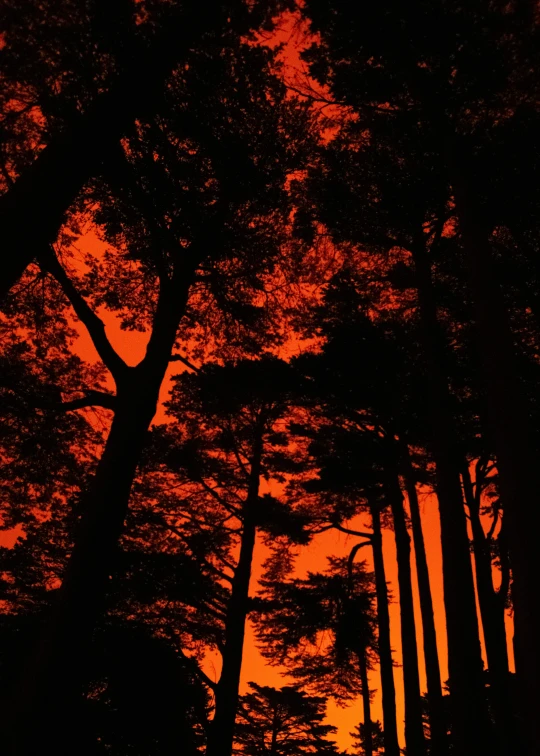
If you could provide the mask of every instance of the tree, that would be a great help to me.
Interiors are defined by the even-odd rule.
[[[330,559],[326,573],[309,573],[306,579],[291,578],[285,582],[281,580],[264,580],[257,612],[257,628],[264,655],[274,664],[284,664],[293,676],[318,692],[345,701],[361,692],[363,705],[363,723],[366,754],[373,754],[372,735],[371,696],[369,673],[377,660],[379,645],[377,641],[373,578],[367,571],[364,563],[354,564],[357,547],[352,550],[349,560]]]
[[[416,162],[417,176],[422,174],[421,165],[431,166],[433,176],[441,176],[453,201],[469,272],[469,290],[473,297],[481,367],[486,398],[485,425],[495,444],[503,494],[508,503],[509,540],[515,577],[516,631],[523,653],[518,674],[523,686],[523,701],[528,710],[530,753],[538,750],[540,738],[536,713],[538,706],[536,683],[540,661],[536,640],[540,623],[534,598],[539,569],[528,522],[536,495],[531,441],[534,436],[519,374],[514,333],[492,262],[497,227],[504,224],[521,194],[521,178],[529,172],[519,138],[537,118],[536,109],[528,106],[530,92],[537,92],[535,40],[538,32],[531,9],[517,2],[504,6],[487,2],[467,7],[451,2],[408,4],[406,8],[393,3],[358,9],[345,4],[314,0],[305,6],[313,32],[321,35],[321,43],[311,51],[312,73],[331,86],[336,99],[354,108],[369,129],[376,121],[396,140],[405,133],[425,155],[426,161]],[[460,682],[455,649],[451,675],[452,703],[461,710],[454,720],[458,748],[474,750],[478,718],[475,714],[460,732],[468,717],[466,682]],[[477,714],[480,709],[480,666],[471,654],[469,663],[475,670],[474,692]],[[478,739],[479,749],[486,744],[483,733]],[[459,550],[464,552],[462,535]]]
[[[508,602],[510,586],[510,574],[504,532],[505,528],[501,511],[499,498],[495,489],[496,481],[489,477],[489,467],[485,459],[479,458],[474,465],[475,478],[473,483],[468,462],[464,463],[462,475],[464,489],[472,531],[472,543],[475,561],[477,590],[482,619],[488,667],[491,698],[495,719],[500,718],[501,706],[508,717],[515,717],[514,708],[511,693],[511,683],[505,622],[505,612]],[[501,575],[500,586],[495,590],[493,575],[493,563],[498,561]],[[490,513],[492,520],[488,533],[484,532],[483,515]],[[512,722],[509,726],[515,741],[520,735]],[[492,507],[486,506],[487,496],[491,499]],[[499,525],[500,529],[496,540],[493,536]]]
[[[317,320],[318,333],[325,335],[326,341],[318,357],[305,359],[302,366],[314,381],[318,402],[317,411],[326,418],[315,437],[321,468],[321,481],[313,483],[322,498],[330,496],[338,513],[341,505],[338,498],[345,497],[349,503],[349,512],[333,517],[336,524],[360,511],[359,500],[369,504],[375,530],[381,510],[390,505],[397,549],[407,728],[409,748],[422,749],[421,702],[415,620],[412,600],[413,590],[410,562],[410,541],[400,485],[400,475],[407,467],[406,429],[415,436],[415,442],[425,443],[425,421],[417,387],[420,377],[408,354],[409,327],[394,319],[382,316],[375,322],[364,314],[364,309],[377,307],[358,273],[351,269],[343,270],[329,283]],[[430,589],[419,512],[417,511],[413,530],[417,551],[425,633],[426,662],[431,693],[434,740],[443,749],[446,734],[440,713],[441,703],[441,687]],[[383,564],[375,534],[357,533],[371,539],[377,564]],[[416,491],[409,488],[409,497],[414,510]],[[379,569],[378,585],[384,585],[383,569]],[[370,366],[377,366],[375,376]],[[381,594],[381,607],[386,602]],[[316,507],[321,508],[320,497]]]
[[[372,723],[371,741],[373,750],[372,752],[377,756],[384,753],[384,738],[381,724],[378,720]],[[364,725],[361,722],[350,735],[353,737],[355,751],[361,755],[359,756],[366,756],[368,752],[366,745],[366,733]]]
[[[141,326],[150,330],[146,356],[136,367],[128,367],[109,342],[102,323],[74,280],[52,248],[42,260],[43,268],[55,279],[89,333],[100,356],[116,383],[116,396],[92,392],[85,403],[113,409],[114,416],[102,456],[93,479],[83,497],[81,519],[56,606],[39,647],[27,666],[17,695],[13,697],[12,730],[16,738],[31,736],[16,724],[30,709],[41,710],[47,731],[56,719],[46,709],[65,706],[77,682],[82,655],[101,607],[128,504],[132,482],[183,316],[200,302],[201,289],[207,288],[206,304],[253,329],[264,309],[257,305],[264,277],[270,275],[281,255],[281,238],[271,231],[286,214],[285,171],[299,159],[303,142],[286,140],[287,129],[301,124],[295,104],[284,100],[284,87],[268,73],[268,54],[260,48],[239,43],[234,29],[224,43],[217,34],[212,40],[224,53],[208,59],[204,48],[192,51],[191,64],[176,71],[175,86],[158,117],[141,123],[129,143],[120,171],[109,180],[109,187],[95,186],[96,217],[108,239],[129,253],[123,261],[136,275],[145,293],[138,311]],[[131,324],[135,314],[124,298],[122,260],[113,257],[97,263],[89,274],[95,305],[110,304]],[[98,274],[104,269],[115,273],[117,290],[112,295],[112,275],[101,289]],[[282,137],[280,159],[276,161],[280,133]],[[53,683],[58,695],[50,695]]]
[[[472,738],[477,736],[479,719],[483,722],[484,734],[478,736],[484,742],[490,735],[490,723],[485,703],[479,630],[460,476],[460,443],[457,402],[449,383],[451,372],[445,330],[441,325],[433,278],[433,262],[450,243],[443,232],[449,212],[445,186],[437,173],[430,170],[431,164],[418,134],[401,138],[386,127],[382,116],[374,116],[362,131],[359,122],[345,123],[340,137],[329,147],[327,160],[319,174],[314,175],[314,212],[328,227],[336,240],[370,250],[377,257],[385,256],[389,279],[395,266],[394,276],[408,276],[416,290],[418,339],[424,364],[424,384],[430,406],[430,436],[428,442],[436,464],[436,488],[441,520],[441,541],[443,553],[446,615],[451,684],[463,690],[463,702],[458,693],[453,700],[455,706],[463,704],[462,717],[471,719]],[[396,433],[408,430],[394,423]],[[358,202],[363,201],[363,214],[358,214]],[[411,258],[412,272],[408,266],[407,256]],[[425,159],[425,169],[418,169]]]
[[[208,754],[229,754],[232,746],[238,700],[246,621],[251,607],[250,588],[253,556],[257,537],[273,548],[280,548],[283,542],[305,543],[310,535],[304,531],[305,521],[274,495],[262,491],[263,484],[270,488],[288,462],[288,437],[282,430],[293,399],[296,376],[286,363],[268,356],[259,360],[241,360],[223,365],[211,364],[177,378],[168,408],[172,421],[155,432],[154,468],[146,495],[151,497],[150,523],[159,517],[155,502],[159,497],[159,480],[165,492],[172,486],[179,489],[177,495],[165,494],[162,507],[165,523],[170,522],[175,534],[182,539],[198,537],[215,574],[214,578],[223,588],[213,601],[218,623],[214,637],[208,639],[221,655],[221,672],[215,684],[204,677],[214,696],[214,715],[208,730]]]
[[[194,678],[178,651],[167,639],[153,635],[143,626],[128,621],[124,623],[111,623],[104,626],[94,641],[90,662],[92,673],[86,692],[87,709],[86,722],[97,746],[96,753],[135,754],[142,756],[150,752],[169,756],[180,751],[196,756],[202,752],[204,743],[204,722],[199,717],[208,705],[206,691],[198,679]]]
[[[80,698],[71,710],[77,717],[77,729],[73,736],[73,748],[83,754],[146,754],[150,751],[170,756],[181,748],[193,756],[201,752],[205,739],[206,718],[209,707],[207,691],[179,650],[171,626],[182,630],[181,617],[177,613],[167,619],[160,601],[164,593],[163,588],[148,595],[148,582],[163,575],[158,559],[148,552],[122,554],[122,566],[114,582],[114,606],[100,622],[94,634],[86,663],[86,675]],[[27,538],[27,554],[19,547],[6,564],[9,580],[2,594],[4,609],[0,626],[1,641],[0,674],[3,699],[8,691],[28,647],[40,629],[44,607],[54,601],[55,589],[46,583],[54,559],[50,547],[45,559],[31,559],[37,551],[43,551],[50,529],[45,528],[39,538]],[[144,568],[146,582],[146,597],[141,573]],[[168,591],[167,599],[174,598],[174,592]],[[137,559],[139,570],[133,567]],[[190,601],[186,591],[184,601]],[[173,579],[180,575],[177,569]],[[36,575],[42,580],[37,584]]]
[[[179,4],[118,2],[113,9],[101,0],[74,3],[67,0],[61,3],[4,3],[2,28],[4,32],[2,98],[3,124],[2,183],[5,191],[0,200],[0,224],[2,228],[3,271],[0,295],[2,299],[32,261],[41,259],[48,246],[56,242],[61,227],[80,193],[92,178],[113,171],[121,154],[120,141],[132,134],[137,119],[150,117],[161,106],[173,69],[189,57],[189,51],[206,36],[220,31],[231,17],[240,35],[258,27],[277,6],[262,8],[256,3],[248,9],[235,1],[221,6],[209,17],[196,3],[186,2]]]
[[[276,756],[292,754],[334,754],[338,753],[335,743],[328,737],[336,732],[336,728],[323,723],[325,715],[326,700],[321,697],[308,695],[297,686],[288,686],[278,689],[249,682],[250,692],[242,696],[237,727],[234,752],[254,756]]]

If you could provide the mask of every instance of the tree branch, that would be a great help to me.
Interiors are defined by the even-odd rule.
[[[187,655],[181,647],[178,648],[179,653],[184,660],[192,669],[195,674],[210,688],[215,691],[217,687],[217,683],[212,680],[201,668],[198,663],[194,658]]]
[[[83,397],[76,399],[51,405],[54,408],[63,411],[69,411],[96,406],[102,407],[110,410],[115,411],[116,407],[116,396],[93,389],[85,390]]]
[[[365,538],[371,540],[374,534],[365,532],[353,530],[354,529],[347,528],[339,524],[334,523],[332,526],[339,531],[347,534]]]
[[[175,354],[170,357],[170,362],[180,362],[193,371],[197,373],[200,372],[200,368],[196,366],[186,358],[179,354]]]
[[[185,544],[186,540],[185,534],[178,528],[166,521],[163,516],[157,514],[150,520],[179,537]],[[204,565],[221,579],[223,579],[232,585],[233,579],[206,559],[203,559]],[[200,532],[204,532],[202,528],[200,528]],[[198,525],[197,521],[194,522]]]
[[[352,548],[347,561],[348,569],[348,574],[349,588],[352,593],[353,587],[353,566],[356,555],[360,549],[366,546],[371,545],[371,540],[358,543]]]
[[[86,328],[101,359],[112,375],[117,385],[127,374],[129,368],[113,347],[106,336],[104,323],[93,311],[70,279],[57,257],[52,247],[48,247],[46,252],[40,254],[38,258],[41,268],[52,275],[60,285],[64,293],[70,302],[77,316]]]

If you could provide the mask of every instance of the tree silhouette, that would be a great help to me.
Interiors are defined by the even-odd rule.
[[[121,173],[108,188],[100,187],[97,217],[109,238],[126,249],[149,294],[141,313],[150,330],[146,355],[136,367],[129,367],[109,343],[103,324],[52,248],[42,264],[58,283],[89,335],[116,384],[116,396],[92,392],[85,403],[110,408],[115,412],[103,455],[81,504],[83,514],[58,600],[40,650],[29,662],[18,696],[13,697],[13,707],[23,713],[35,705],[39,711],[68,700],[77,680],[78,663],[102,604],[114,555],[126,513],[133,479],[183,315],[198,301],[189,301],[191,286],[205,288],[205,278],[217,311],[227,311],[235,322],[248,319],[251,328],[262,309],[253,303],[257,275],[268,276],[279,260],[280,238],[268,232],[286,210],[285,169],[289,156],[294,164],[299,156],[298,141],[293,145],[284,138],[287,129],[300,123],[293,103],[284,103],[284,88],[269,72],[266,52],[245,44],[209,62],[202,50],[193,51],[193,64],[176,79],[178,100],[171,94],[157,128],[154,120],[144,124],[133,137]],[[282,131],[282,161],[264,160],[270,139],[275,151],[278,126]],[[111,302],[110,279],[104,291],[93,285],[95,304]],[[126,312],[122,294],[112,297],[113,307]],[[243,113],[241,124],[231,125],[231,112]],[[189,129],[196,110],[199,114],[196,135]],[[14,726],[17,738],[31,735]],[[181,145],[174,148],[179,131],[183,135]],[[49,692],[52,683],[58,688],[58,696]],[[186,119],[186,100],[193,105]],[[43,712],[44,723],[54,720]],[[150,193],[160,203],[149,202]],[[10,717],[15,724],[19,713]]]
[[[374,127],[374,143],[364,144],[353,138],[354,149],[347,149],[347,142],[352,139],[346,132],[342,142],[331,146],[330,167],[322,177],[329,175],[329,185],[322,188],[324,200],[320,205],[323,219],[336,233],[337,238],[346,238],[374,250],[396,248],[409,251],[414,265],[414,282],[418,298],[420,343],[425,363],[425,385],[430,406],[430,447],[436,463],[438,503],[440,508],[449,653],[451,669],[458,668],[450,676],[459,685],[462,676],[464,697],[476,696],[476,705],[481,712],[484,707],[480,638],[475,604],[473,576],[469,551],[459,465],[459,437],[455,422],[454,398],[449,390],[445,335],[439,324],[430,261],[436,253],[446,216],[445,199],[441,194],[438,177],[430,175],[418,186],[420,178],[408,170],[406,146],[402,151],[383,137],[380,144]],[[365,223],[357,222],[357,202],[365,195]],[[337,183],[339,201],[331,200]],[[426,197],[424,207],[418,197]],[[375,185],[376,194],[369,196]],[[438,206],[442,202],[442,216]]]
[[[237,32],[248,34],[280,7],[254,4],[248,9],[235,2],[224,4],[209,17],[196,3],[184,2],[173,7],[162,3],[139,4],[126,0],[111,8],[101,0],[73,3],[67,0],[60,3],[29,2],[22,8],[16,3],[5,3],[3,9],[3,81],[1,105],[3,114],[2,184],[5,191],[0,200],[0,220],[4,253],[0,298],[4,296],[32,261],[41,259],[50,244],[55,242],[66,215],[85,186],[93,177],[113,171],[120,156],[120,140],[133,131],[136,119],[147,117],[160,107],[173,69],[189,57],[189,52],[206,34],[221,33],[232,15]]]
[[[365,741],[370,741],[366,734],[366,729],[364,724],[360,723],[350,735],[353,739],[355,752],[362,756],[366,756],[369,751]],[[379,721],[372,722],[371,735],[372,753],[376,756],[384,753],[384,740],[382,727]]]
[[[540,673],[535,461],[540,451],[540,259],[538,211],[538,15],[532,3],[446,0],[353,4],[340,0],[228,0],[214,5],[156,0],[48,0],[4,1],[0,15],[0,226],[2,230],[0,352],[0,709],[7,756],[135,754],[338,753],[339,733],[327,719],[326,700],[361,708],[353,750],[368,756],[419,756],[537,754],[540,748],[538,677]],[[243,691],[250,626],[263,659],[295,684],[267,688],[265,671]],[[435,543],[421,502],[440,523],[441,543]],[[431,593],[442,577],[444,617]],[[437,641],[446,624],[447,654],[439,659]],[[513,620],[515,676],[507,637]],[[404,750],[401,745],[400,703],[404,704]]]
[[[420,377],[415,367],[407,364],[408,356],[402,353],[405,344],[398,330],[389,331],[389,325],[375,325],[364,314],[363,294],[356,293],[354,271],[349,279],[344,272],[326,290],[322,326],[319,312],[319,330],[327,334],[327,341],[319,357],[303,360],[303,367],[317,383],[319,400],[324,403],[327,420],[316,443],[322,470],[319,483],[312,482],[323,498],[330,494],[339,513],[339,497],[346,497],[350,504],[349,511],[335,517],[336,524],[359,511],[358,501],[367,502],[376,531],[381,510],[390,505],[397,550],[400,600],[407,729],[409,746],[421,751],[423,741],[416,633],[412,599],[413,591],[410,563],[410,543],[399,477],[407,468],[408,458],[407,443],[395,433],[410,426],[412,411],[416,417],[423,412],[416,404],[416,384]],[[423,539],[417,510],[414,531],[418,550],[422,588],[423,618],[427,628],[425,649],[431,694],[434,740],[440,733],[439,746],[444,749],[445,734],[441,711],[441,687],[427,565],[421,563]],[[378,586],[384,585],[382,556],[379,552],[379,540],[376,533],[371,541],[379,568]],[[360,366],[376,361],[382,372],[375,377]],[[408,490],[413,509],[417,503],[414,484]],[[418,423],[414,436],[425,444],[425,432],[418,435]],[[352,346],[359,363],[355,365],[350,356]],[[382,592],[379,602],[382,608],[386,602]],[[386,690],[391,688],[390,673]]]
[[[292,578],[285,582],[268,580],[263,581],[262,602],[258,606],[257,626],[263,652],[271,663],[284,664],[293,676],[322,694],[346,700],[361,691],[363,705],[363,723],[366,754],[373,754],[372,742],[371,693],[368,673],[373,667],[378,655],[373,579],[362,563],[353,563],[357,548],[352,550],[349,560],[330,559],[326,573],[309,573],[306,579]]]
[[[402,8],[392,3],[359,9],[340,3],[312,1],[305,6],[312,32],[320,34],[320,41],[309,53],[312,74],[331,86],[336,99],[355,109],[368,129],[381,127],[396,144],[404,134],[426,157],[414,167],[414,176],[421,177],[425,165],[447,188],[447,196],[453,198],[454,211],[469,273],[469,289],[474,301],[479,353],[486,398],[487,427],[495,443],[504,498],[509,502],[509,541],[516,581],[516,624],[524,655],[519,674],[531,709],[530,751],[538,750],[539,737],[531,710],[537,708],[535,683],[538,655],[534,593],[538,578],[538,565],[528,526],[530,502],[535,500],[535,487],[531,474],[531,443],[534,433],[523,397],[511,324],[499,284],[493,274],[493,235],[506,214],[503,208],[509,185],[520,194],[520,163],[508,158],[514,149],[521,154],[516,141],[520,121],[528,111],[526,91],[536,91],[537,83],[531,75],[535,66],[537,29],[532,15],[517,2],[503,8],[486,2],[466,8],[450,1],[429,5],[419,1]],[[489,735],[481,692],[481,668],[473,619],[472,579],[463,572],[467,581],[470,648],[467,669],[473,670],[474,681],[459,661],[461,649],[450,650],[452,704],[460,709],[454,720],[456,742],[463,753],[484,747]],[[447,584],[445,592],[449,616],[449,648],[457,634],[457,596],[454,609],[451,586]],[[451,545],[465,567],[464,532]],[[447,481],[457,500],[456,474]],[[500,156],[502,172],[494,174]]]
[[[204,742],[204,732],[199,709],[206,706],[206,692],[197,679],[192,677],[181,657],[170,643],[148,633],[146,629],[127,622],[123,624],[105,626],[94,641],[91,663],[92,675],[86,696],[88,712],[85,716],[97,744],[96,753],[135,754],[172,754],[181,750],[192,755],[200,753]]]
[[[176,496],[167,495],[162,506],[164,524],[171,523],[176,535],[187,540],[198,538],[217,582],[224,586],[214,599],[218,622],[213,642],[221,657],[221,671],[215,684],[204,676],[214,696],[214,715],[208,730],[208,753],[229,753],[232,745],[242,664],[246,620],[251,607],[250,588],[253,557],[257,538],[262,538],[271,548],[280,547],[283,541],[306,542],[309,536],[304,530],[305,520],[295,514],[285,502],[263,491],[288,463],[288,437],[283,433],[284,419],[292,401],[295,377],[288,364],[271,357],[259,360],[245,360],[223,365],[210,364],[192,373],[179,375],[167,409],[176,421],[156,430],[156,449],[153,453],[157,466],[152,480],[157,483],[156,474],[163,477],[163,488],[167,490],[172,479],[179,490]],[[158,516],[155,505],[149,513],[150,522]]]
[[[162,754],[173,754],[181,748],[192,754],[199,753],[204,744],[206,720],[209,704],[206,690],[176,647],[174,635],[167,637],[163,632],[163,621],[151,620],[148,604],[156,609],[159,599],[153,591],[154,602],[141,600],[143,593],[140,587],[135,592],[138,597],[138,620],[133,620],[135,580],[132,572],[129,581],[114,595],[120,606],[102,621],[95,632],[87,661],[86,680],[76,706],[71,706],[77,717],[77,729],[72,742],[78,753],[90,754],[115,753],[119,754],[156,752]],[[40,610],[52,596],[25,584],[20,574],[16,592],[24,595],[25,601],[15,601],[12,613],[4,615],[0,628],[3,649],[0,668],[3,694],[8,690],[27,648],[40,628]],[[147,580],[161,575],[147,555],[143,561]],[[14,586],[10,585],[2,598],[13,600]],[[35,548],[40,545],[34,540],[31,545]],[[176,615],[176,626],[180,624]],[[127,602],[129,611],[124,608]]]
[[[335,733],[335,728],[330,725],[323,724],[325,714],[326,700],[318,696],[309,696],[297,686],[288,686],[278,689],[267,686],[261,686],[253,682],[249,684],[250,691],[241,697],[234,752],[256,756],[268,755],[273,756],[292,754],[334,754],[339,753],[334,742],[328,737]]]

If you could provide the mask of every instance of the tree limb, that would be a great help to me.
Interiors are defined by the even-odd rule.
[[[201,668],[197,661],[192,657],[188,656],[180,646],[178,649],[180,655],[184,660],[192,669],[196,676],[200,678],[208,687],[215,691],[217,687],[217,683],[212,680]]]
[[[170,357],[170,362],[180,362],[193,371],[197,373],[200,372],[200,368],[196,366],[186,358],[179,354],[175,354]]]
[[[339,531],[347,534],[365,538],[371,540],[374,534],[365,532],[353,530],[354,529],[347,528],[337,523],[333,523],[332,527]]]
[[[358,551],[363,547],[371,545],[371,540],[358,543],[352,548],[347,561],[348,569],[348,574],[349,588],[352,593],[353,587],[353,568],[354,560]]]
[[[101,359],[111,373],[117,384],[122,381],[129,371],[129,367],[115,350],[106,335],[104,323],[94,312],[80,293],[67,274],[57,257],[52,247],[48,247],[46,252],[40,254],[38,258],[41,268],[52,275],[60,285],[64,293],[70,302],[77,316],[86,328]]]
[[[116,410],[116,396],[96,390],[90,389],[84,392],[84,396],[80,398],[60,403],[52,406],[57,409],[63,411],[70,411],[88,407],[99,406],[114,411]]]

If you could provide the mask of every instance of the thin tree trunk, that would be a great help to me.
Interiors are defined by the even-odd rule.
[[[447,722],[444,708],[434,615],[429,573],[418,498],[413,470],[407,444],[402,444],[402,459],[405,482],[410,512],[415,555],[423,634],[423,647],[427,681],[430,730],[430,756],[445,756],[448,752]]]
[[[369,685],[369,681],[366,649],[362,649],[357,653],[359,664],[361,685],[362,691],[363,719],[363,744],[365,756],[373,756],[373,725],[371,713],[371,701]]]
[[[256,509],[259,493],[262,446],[262,427],[253,456],[251,464],[249,488],[244,507],[241,545],[239,559],[235,571],[225,625],[225,645],[222,657],[223,663],[220,678],[215,691],[215,714],[211,725],[206,752],[207,756],[229,756],[232,752],[236,716],[237,712],[246,620],[249,604],[249,588],[256,535]]]
[[[416,629],[414,610],[410,554],[410,538],[407,527],[402,495],[396,471],[388,470],[385,484],[387,499],[390,505],[393,518],[398,570],[401,640],[402,646],[405,713],[405,739],[408,752],[420,756],[427,754],[423,728],[422,711]]]
[[[475,193],[466,178],[467,170],[453,154],[449,168],[454,190],[460,229],[469,265],[470,282],[476,313],[477,344],[486,395],[488,428],[492,435],[497,461],[501,494],[504,507],[509,551],[513,576],[513,587],[516,671],[520,694],[519,709],[524,713],[523,724],[527,735],[529,756],[540,754],[540,692],[538,682],[540,678],[540,603],[537,598],[540,581],[540,561],[535,530],[531,525],[535,520],[538,497],[537,475],[532,442],[533,435],[516,364],[514,341],[508,315],[500,288],[493,277],[493,264],[489,242],[490,224],[483,222]]]
[[[92,481],[81,503],[82,515],[64,577],[51,615],[33,655],[25,666],[6,712],[8,724],[4,732],[5,756],[33,756],[40,751],[64,756],[80,752],[80,723],[77,717],[77,706],[85,673],[84,664],[96,622],[104,609],[108,585],[114,571],[118,545],[128,508],[131,489],[149,426],[155,414],[160,389],[170,358],[179,321],[184,311],[193,274],[186,276],[160,297],[146,356],[137,367],[129,368],[117,385],[116,410],[104,451]]]
[[[491,693],[498,736],[504,748],[504,753],[510,753],[516,746],[516,735],[512,711],[513,707],[509,689],[510,676],[504,613],[504,608],[493,584],[491,554],[489,544],[483,528],[480,516],[480,490],[477,483],[477,490],[475,496],[467,463],[465,461],[462,474],[464,491],[469,511],[472,532],[478,597],[483,627]]]
[[[462,756],[477,756],[493,745],[483,677],[483,668],[473,575],[460,477],[457,436],[455,428],[451,398],[443,368],[445,361],[444,344],[437,317],[437,310],[432,289],[431,272],[423,238],[417,240],[412,251],[415,267],[427,378],[429,410],[432,424],[431,445],[436,467],[436,488],[440,516],[444,595],[448,648],[449,679],[452,711],[452,738],[456,751]]]
[[[378,635],[382,698],[385,756],[400,756],[397,728],[395,689],[393,670],[393,662],[390,635],[390,620],[388,606],[388,591],[386,579],[382,546],[382,538],[379,505],[374,503],[370,505],[373,533],[371,539],[373,553],[375,580],[377,600]]]
[[[278,712],[277,710],[278,704],[275,702],[274,707],[271,742],[270,747],[269,756],[277,756],[277,742],[279,726],[278,716]]]

